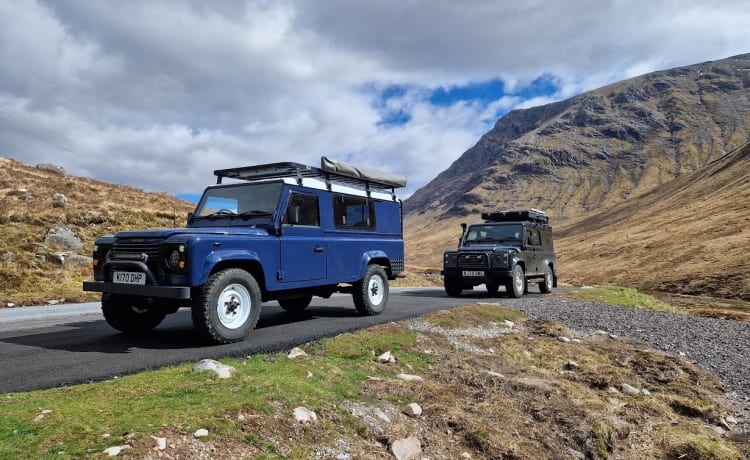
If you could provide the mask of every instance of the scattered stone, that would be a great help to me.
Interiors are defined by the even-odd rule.
[[[62,302],[58,299],[48,300],[47,303],[49,305],[57,305],[61,303]]]
[[[470,454],[467,452],[462,452],[460,455],[461,458],[466,459],[472,459],[471,454]]]
[[[114,457],[120,454],[123,450],[132,448],[128,445],[122,445],[120,446],[116,446],[110,447],[104,450],[103,452],[109,456]]]
[[[728,431],[732,431],[732,428],[726,420],[723,417],[719,419],[719,426]]]
[[[601,330],[596,330],[594,333],[597,335],[607,335],[609,334],[605,331]]]
[[[294,409],[293,412],[296,421],[301,424],[307,424],[312,423],[317,421],[317,416],[315,412],[301,406]]]
[[[66,206],[67,202],[67,198],[64,194],[58,193],[56,193],[52,195],[53,205],[54,208],[63,208]]]
[[[311,371],[307,371],[307,378],[309,379],[313,378],[313,373]]]
[[[64,167],[61,166],[48,163],[41,163],[36,165],[36,168],[42,170],[48,171],[58,175],[63,176],[65,175],[65,171]]]
[[[558,341],[565,343],[567,343],[571,342],[571,339],[567,337],[563,336],[558,336]]]
[[[6,305],[7,308],[12,308],[16,307],[16,304],[11,302],[7,302]]]
[[[5,252],[2,257],[4,261],[12,261],[16,259],[16,254],[10,251],[6,252]]]
[[[207,437],[209,434],[208,430],[206,429],[198,429],[198,430],[194,432],[193,436],[198,439]]]
[[[104,439],[109,439],[111,436],[111,434],[107,433],[105,433],[101,435],[101,438]]]
[[[649,396],[651,394],[649,390],[645,389],[641,389],[640,394],[645,396]]]
[[[611,339],[613,339],[613,340],[618,338],[618,336],[614,334],[610,334],[607,336]]]
[[[412,417],[416,417],[421,415],[422,413],[422,408],[416,403],[411,403],[406,405],[404,412],[407,416]]]
[[[616,387],[612,386],[610,386],[606,389],[611,393],[619,393],[619,391]]]
[[[577,338],[573,338],[572,337],[571,342],[576,343],[582,343],[582,340]]]
[[[58,227],[50,230],[45,237],[45,244],[53,244],[77,253],[82,251],[84,247],[83,242],[77,237],[73,231],[66,227]]]
[[[488,370],[483,370],[482,373],[490,377],[503,379],[506,377],[502,374],[494,371]]]
[[[151,438],[155,440],[157,444],[156,448],[159,450],[165,450],[167,445],[166,440],[166,438],[162,437],[151,436]]]
[[[509,328],[513,328],[515,325],[516,324],[512,321],[508,320],[504,320],[503,324],[507,327]]]
[[[209,359],[205,359],[200,361],[194,365],[193,371],[197,373],[208,371],[214,372],[218,377],[223,379],[230,378],[232,374],[235,370],[235,368],[220,363],[214,360]]]
[[[46,416],[54,411],[46,409],[44,410],[42,410],[33,421],[36,423],[37,423],[43,420]]]
[[[626,383],[622,383],[620,387],[624,393],[632,395],[639,395],[641,391],[632,386]]]
[[[579,368],[579,364],[575,361],[571,360],[568,360],[565,366],[565,369],[568,370],[576,370]]]
[[[726,422],[731,423],[729,424],[735,425],[739,422],[737,420],[734,416],[730,415],[725,418]]]
[[[421,450],[421,442],[414,435],[407,438],[394,441],[391,445],[391,452],[397,460],[412,460],[421,458],[422,451]]]
[[[383,364],[394,363],[396,362],[396,359],[389,350],[378,356],[378,362]]]
[[[409,374],[405,374],[401,373],[396,375],[396,378],[401,380],[408,381],[423,381],[424,379],[420,376]]]
[[[294,359],[298,357],[304,356],[308,356],[306,352],[300,348],[299,347],[295,347],[290,350],[290,351],[287,356],[288,359]]]
[[[686,353],[681,351],[682,352],[680,352],[677,354],[681,357],[686,357],[687,355]]]

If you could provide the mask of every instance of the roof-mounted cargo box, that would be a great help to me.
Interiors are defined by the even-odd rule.
[[[488,222],[507,222],[528,221],[546,224],[550,221],[548,217],[543,211],[531,208],[526,208],[524,209],[513,209],[501,211],[482,213],[482,219]]]

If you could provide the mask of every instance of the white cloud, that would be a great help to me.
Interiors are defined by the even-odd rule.
[[[408,175],[410,193],[444,170],[494,124],[496,113],[561,99],[625,78],[660,69],[750,52],[750,4],[744,2],[670,0],[659,2],[579,0],[566,2],[458,2],[428,0],[360,2],[346,0],[201,2],[163,1],[0,0],[0,153],[28,163],[51,162],[62,164],[71,173],[168,192],[197,192],[213,180],[213,169],[275,161],[295,161],[314,164],[325,154]],[[502,78],[510,95],[491,102],[461,101],[447,107],[429,104],[432,89]],[[554,79],[557,94],[521,96],[524,87],[542,75]],[[378,91],[393,85],[405,88],[404,93],[377,104]],[[404,125],[382,125],[387,112],[409,114]]]

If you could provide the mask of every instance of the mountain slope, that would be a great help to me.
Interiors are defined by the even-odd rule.
[[[432,220],[471,215],[481,210],[525,206],[545,209],[556,219],[580,216],[590,211],[614,205],[682,175],[699,169],[750,139],[750,53],[726,59],[648,74],[604,87],[561,102],[507,113],[475,146],[468,150],[445,171],[405,201],[407,215],[425,215]]]
[[[578,284],[590,283],[601,284],[610,283],[627,285],[647,290],[695,295],[700,294],[750,301],[750,261],[747,257],[750,249],[750,142],[697,171],[660,186],[638,198],[556,228],[556,244],[562,276],[566,281]]]

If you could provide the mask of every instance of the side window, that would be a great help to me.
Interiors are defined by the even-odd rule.
[[[540,241],[539,231],[535,229],[527,229],[526,232],[526,244],[529,246],[540,246],[541,242]]]
[[[334,202],[334,220],[336,228],[345,229],[351,229],[374,230],[376,227],[374,202],[362,197],[356,197],[341,195],[334,195],[333,204]]]
[[[288,208],[295,206],[300,208],[300,220],[298,225],[316,226],[320,226],[319,210],[318,203],[318,197],[314,195],[310,195],[297,193],[293,193],[289,200]]]

